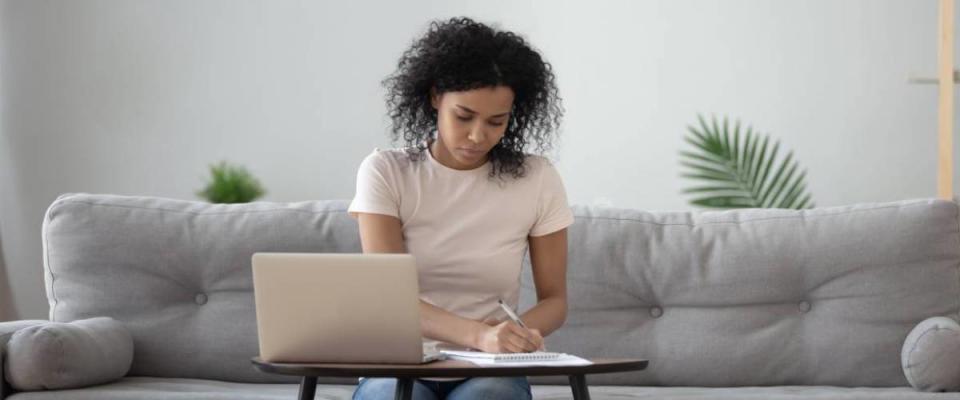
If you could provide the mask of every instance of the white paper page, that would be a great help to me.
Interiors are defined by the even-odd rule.
[[[452,351],[443,351],[447,358],[468,361],[478,365],[491,366],[563,366],[592,365],[591,361],[575,356],[562,353],[547,353],[554,354],[556,358],[541,360],[506,360],[496,361],[492,358],[496,355],[492,353],[476,352]],[[536,356],[538,353],[524,353],[530,356]]]

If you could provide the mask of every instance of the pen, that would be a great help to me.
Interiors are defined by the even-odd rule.
[[[522,321],[502,300],[503,299],[497,299],[500,306],[507,314],[509,318],[520,326],[526,329],[526,325]],[[544,345],[540,350],[543,351],[547,351]]]
[[[500,298],[498,301],[500,306],[507,314],[512,321],[516,323],[521,327],[526,328],[526,326],[519,317],[515,314],[513,310],[508,307]]]

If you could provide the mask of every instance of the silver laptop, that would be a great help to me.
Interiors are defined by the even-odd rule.
[[[414,258],[408,254],[330,254],[308,253],[255,253],[252,258],[254,293],[261,360],[269,362],[309,363],[381,363],[418,364],[442,358],[434,349],[425,353],[420,331],[418,282]]]

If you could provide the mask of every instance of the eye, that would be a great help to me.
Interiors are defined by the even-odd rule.
[[[468,121],[472,118],[470,117],[466,117],[459,115],[457,115],[456,118],[462,121]]]

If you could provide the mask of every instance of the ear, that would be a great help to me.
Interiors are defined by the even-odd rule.
[[[442,95],[438,95],[435,87],[431,87],[429,95],[430,95],[431,104],[434,109],[439,109],[440,99]]]

